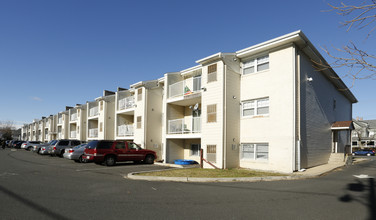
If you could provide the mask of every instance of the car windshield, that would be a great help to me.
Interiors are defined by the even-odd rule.
[[[57,140],[53,140],[51,141],[47,144],[52,145],[56,144]]]
[[[86,145],[87,144],[83,144],[79,145],[72,148],[76,150],[79,149],[84,148]]]

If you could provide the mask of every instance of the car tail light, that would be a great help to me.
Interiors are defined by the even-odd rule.
[[[45,147],[42,147],[41,150],[44,151],[45,149]]]
[[[94,152],[94,156],[98,155],[97,154],[97,152],[96,148],[92,151]]]
[[[75,151],[71,149],[70,148],[69,153],[73,153]]]
[[[54,145],[53,150],[56,150],[56,146],[55,147]]]

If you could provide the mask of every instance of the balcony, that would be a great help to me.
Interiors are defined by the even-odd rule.
[[[58,124],[62,124],[62,118],[60,116],[58,119]]]
[[[173,84],[169,86],[169,98],[188,95],[201,91],[201,75],[200,77],[196,77],[187,79]]]
[[[48,134],[45,134],[45,139],[48,139]]]
[[[70,134],[70,138],[76,138],[76,131],[71,131]]]
[[[77,113],[73,113],[72,115],[71,113],[70,120],[71,121],[76,121],[77,119]]]
[[[117,135],[118,137],[133,136],[134,132],[134,126],[132,125],[120,125],[119,127],[118,125]]]
[[[98,106],[96,106],[89,109],[89,117],[95,116],[99,115],[99,111]]]
[[[185,119],[184,118],[180,119],[170,120],[168,122],[168,134],[185,134],[200,133],[201,131],[201,117],[195,117],[192,119],[192,123],[188,125],[189,124],[185,123]]]
[[[63,137],[62,138],[62,133],[59,132],[57,135],[57,139],[62,139]]]
[[[134,102],[135,104],[134,97],[135,96],[130,96],[119,100],[118,103],[118,110],[130,109],[130,108],[134,107]]]
[[[94,138],[98,137],[98,128],[92,128],[94,129],[89,129],[89,138]]]

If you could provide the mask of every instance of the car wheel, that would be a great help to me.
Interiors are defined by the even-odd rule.
[[[27,150],[30,151],[31,151],[33,147],[28,147]]]
[[[62,150],[59,155],[60,158],[62,158],[64,153],[65,153],[65,150]]]
[[[154,156],[152,155],[147,155],[144,161],[146,164],[153,164],[154,162]]]
[[[78,160],[78,162],[83,163],[85,163],[84,159],[82,157],[82,155],[81,155]]]
[[[106,166],[112,166],[116,164],[116,161],[114,156],[108,156],[106,157],[104,162]]]

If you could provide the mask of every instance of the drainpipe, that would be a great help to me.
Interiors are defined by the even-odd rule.
[[[148,104],[147,106],[148,101],[148,97],[147,93],[149,92],[146,88],[145,86],[144,89],[145,87],[145,92],[143,92],[145,95],[144,99],[142,99],[145,104],[144,105],[144,114],[143,112],[144,117],[142,118],[144,118],[143,122],[144,138],[144,149],[147,149],[146,142],[147,144],[147,128],[146,124],[147,120]]]
[[[222,169],[226,169],[227,167],[227,149],[226,145],[227,143],[227,132],[226,113],[226,105],[227,107],[226,98],[227,89],[226,84],[227,77],[226,66],[224,61],[222,58],[223,66],[223,75],[224,73],[223,82],[223,142],[222,140],[223,148],[223,154]]]
[[[294,151],[295,157],[294,166],[295,170],[300,170],[301,168],[301,146],[300,125],[300,55],[299,55],[295,45],[293,45],[294,51],[293,57],[294,67],[294,72],[293,76],[294,80],[294,95],[293,93],[294,99],[294,112],[293,110],[294,118],[293,116],[294,124],[294,147]],[[296,142],[295,138],[297,138]]]

